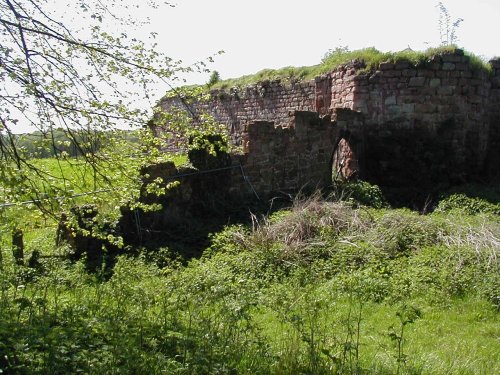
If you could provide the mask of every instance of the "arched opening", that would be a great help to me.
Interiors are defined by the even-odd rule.
[[[359,164],[357,156],[348,140],[341,138],[337,144],[333,154],[332,163],[332,181],[346,181],[351,180],[357,178],[359,171]]]

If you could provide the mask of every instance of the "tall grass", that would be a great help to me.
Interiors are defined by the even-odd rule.
[[[235,374],[493,374],[498,372],[500,321],[498,247],[499,220],[498,215],[449,211],[439,212],[425,216],[407,210],[373,209],[336,201],[324,201],[317,197],[297,200],[291,208],[266,217],[255,217],[252,226],[233,226],[213,235],[212,244],[203,257],[182,265],[160,255],[169,249],[158,249],[158,253],[119,258],[110,279],[87,273],[83,263],[72,264],[61,258],[40,258],[36,264],[19,265],[14,262],[8,243],[3,241],[0,280],[0,369],[6,373],[73,373],[116,374],[120,373]],[[39,247],[52,245],[39,241]]]

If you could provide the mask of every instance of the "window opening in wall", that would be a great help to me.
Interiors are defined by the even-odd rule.
[[[358,176],[359,170],[359,165],[357,157],[351,145],[345,138],[341,138],[336,147],[333,155],[332,168],[332,177],[333,181],[346,181],[354,179]]]

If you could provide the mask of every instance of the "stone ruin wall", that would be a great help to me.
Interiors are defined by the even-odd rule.
[[[231,134],[233,142],[237,145],[241,144],[241,138],[245,125],[252,121],[269,121],[274,122],[276,126],[287,125],[289,112],[294,110],[309,111],[315,111],[315,81],[299,82],[284,86],[280,81],[267,81],[243,88],[233,88],[229,90],[211,90],[211,101],[192,104],[192,109],[196,114],[207,113],[211,115],[218,121],[226,125]],[[179,100],[175,99],[164,100],[161,104],[162,108],[168,111],[173,105],[178,107],[182,105]]]
[[[415,68],[404,62],[396,63],[382,63],[375,72],[359,74],[357,66],[345,67],[322,79],[331,80],[331,92],[324,95],[324,101],[330,105],[325,105],[319,110],[328,112],[335,108],[347,108],[363,114],[364,121],[363,130],[356,135],[363,138],[362,146],[365,154],[365,174],[376,183],[386,184],[399,182],[395,175],[408,172],[407,180],[414,173],[429,174],[432,180],[446,179],[448,183],[462,182],[470,178],[480,178],[485,173],[486,161],[492,159],[491,152],[499,138],[492,133],[500,125],[491,117],[500,102],[495,96],[498,91],[498,63],[494,62],[492,78],[486,72],[472,68],[469,58],[460,53],[435,57],[423,66]],[[397,165],[397,159],[408,162]],[[426,176],[413,176],[418,180]],[[417,170],[410,171],[417,164]]]
[[[317,187],[331,184],[332,156],[340,139],[348,140],[359,160],[359,176],[382,186],[412,186],[417,189],[433,184],[452,184],[474,179],[485,179],[497,174],[500,148],[500,60],[492,61],[492,74],[473,68],[468,57],[458,52],[437,56],[422,66],[415,67],[405,62],[383,63],[374,71],[364,71],[362,62],[354,61],[312,81],[285,85],[277,81],[258,84],[239,91],[213,91],[211,102],[194,105],[195,111],[206,111],[228,127],[235,142],[243,146],[243,155],[233,155],[233,163],[241,163],[249,180],[243,181],[236,171],[230,185],[234,191],[248,190],[248,181],[262,194],[300,189],[306,186]],[[166,111],[173,102],[163,102]]]

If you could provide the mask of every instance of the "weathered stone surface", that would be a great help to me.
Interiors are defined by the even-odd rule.
[[[403,70],[402,72],[402,76],[405,77],[411,77],[416,76],[417,72],[415,69],[406,69],[408,70]]]
[[[388,62],[384,62],[379,65],[379,70],[383,71],[390,70],[394,70],[395,68],[395,64]]]
[[[455,93],[455,86],[445,86],[441,87],[438,87],[437,90],[437,95],[445,96],[452,95]]]
[[[493,77],[472,69],[466,56],[459,54],[435,56],[431,62],[417,68],[407,63],[381,63],[377,71],[358,73],[356,64],[341,67],[312,81],[293,85],[276,82],[265,82],[265,96],[256,87],[239,90],[237,100],[230,92],[218,93],[212,102],[196,105],[199,111],[206,110],[231,130],[234,143],[244,144],[245,157],[241,162],[255,186],[264,193],[297,188],[302,184],[321,185],[331,177],[332,168],[330,159],[338,140],[343,138],[348,141],[359,160],[359,176],[370,178],[384,186],[392,182],[423,184],[431,178],[438,182],[459,181],[480,174],[484,167],[495,153],[490,150],[500,145],[500,79],[500,60],[491,61],[494,71]],[[412,169],[414,164],[425,175],[427,169],[433,171],[427,177],[408,172],[397,162],[398,158]],[[471,146],[466,134],[480,134],[477,148]],[[235,190],[238,182],[231,181]],[[381,174],[382,169],[390,174]],[[168,109],[168,103],[164,103],[164,108]]]
[[[408,87],[421,87],[425,85],[426,79],[425,77],[412,77],[409,82],[408,85]]]
[[[497,77],[493,77],[491,81],[492,87],[493,88],[497,89],[500,88],[500,76],[495,76]]]
[[[403,70],[407,69],[411,67],[411,64],[408,62],[404,61],[400,61],[396,63],[394,68],[397,70]]]
[[[443,55],[441,58],[444,63],[453,63],[462,62],[462,56],[460,56],[455,54],[451,54],[449,55]]]
[[[437,107],[435,104],[427,102],[428,103],[424,103],[416,104],[415,107],[415,112],[420,113],[434,113],[437,111]]]
[[[439,78],[432,78],[429,82],[429,86],[432,87],[436,87],[440,86],[441,82],[441,79]]]
[[[427,69],[423,70],[418,70],[417,72],[417,76],[420,77],[425,77],[430,78],[435,77],[435,72],[432,70]]]
[[[393,95],[388,97],[384,100],[384,104],[387,105],[395,105],[396,103],[396,97],[397,96]]]
[[[495,60],[490,60],[490,62],[489,62],[492,67],[492,68],[496,69],[500,69],[500,59],[493,59]]]

